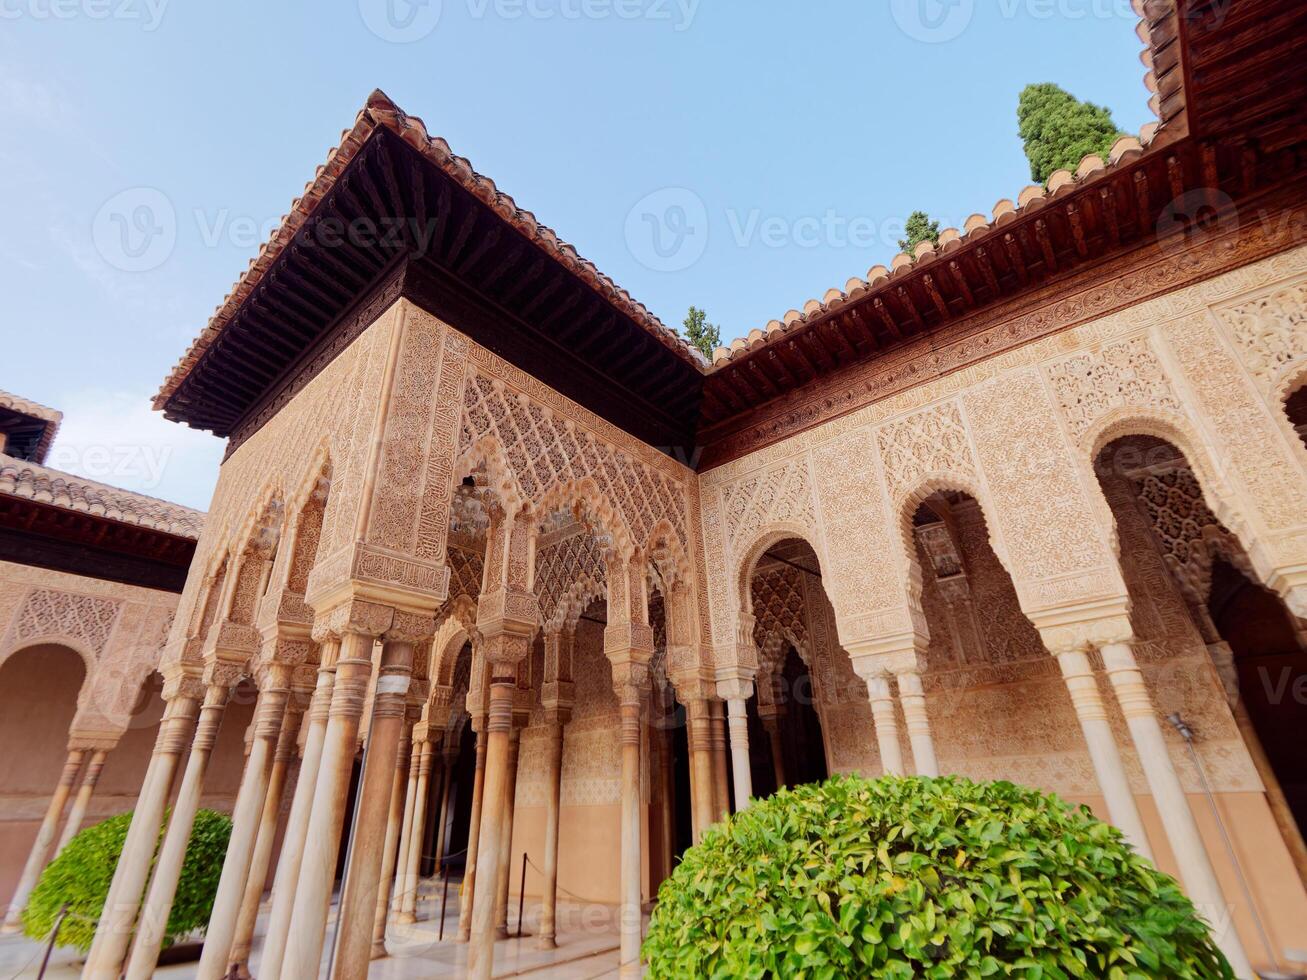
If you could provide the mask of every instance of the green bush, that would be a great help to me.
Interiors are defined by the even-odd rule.
[[[644,949],[651,977],[947,977],[954,976],[1231,978],[1233,974],[1192,905],[1175,882],[1130,849],[1117,830],[1053,796],[1005,782],[978,784],[960,778],[838,778],[779,792],[705,834],[661,888]]]
[[[59,932],[59,944],[78,947],[83,953],[89,950],[133,813],[129,812],[108,819],[77,834],[45,869],[21,917],[26,936],[43,941],[49,936],[61,908],[67,903],[70,911]],[[231,819],[212,810],[200,810],[196,815],[164,941],[165,948],[184,935],[206,926],[212,910],[231,829]]]

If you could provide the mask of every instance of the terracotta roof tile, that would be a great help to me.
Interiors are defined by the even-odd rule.
[[[0,494],[32,500],[69,510],[136,525],[191,539],[198,539],[205,517],[203,512],[148,496],[112,487],[0,453]]]
[[[49,450],[63,417],[62,413],[56,410],[9,392],[0,390],[0,408],[5,408],[17,413],[46,423],[44,432],[37,447],[36,456],[37,460],[44,460]]]

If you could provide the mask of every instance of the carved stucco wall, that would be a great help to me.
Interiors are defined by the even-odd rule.
[[[61,644],[75,650],[84,660],[87,673],[78,698],[78,710],[71,729],[75,738],[103,742],[111,740],[126,727],[144,679],[157,667],[178,600],[176,594],[0,561],[0,665],[21,649],[45,643]]]
[[[800,534],[818,553],[845,644],[902,631],[907,617],[909,553],[902,514],[924,490],[957,488],[975,495],[989,519],[991,540],[1028,612],[1121,595],[1125,591],[1115,554],[1115,528],[1089,465],[1097,448],[1112,435],[1143,431],[1171,438],[1189,456],[1218,516],[1240,536],[1264,579],[1273,580],[1276,569],[1307,568],[1307,455],[1284,416],[1282,398],[1307,365],[1307,334],[1303,329],[1307,248],[1299,248],[968,366],[702,474],[700,485],[714,644],[729,657],[740,600],[741,570],[771,537]]]

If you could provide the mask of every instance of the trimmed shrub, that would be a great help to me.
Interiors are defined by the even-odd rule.
[[[1117,830],[1057,798],[1006,782],[976,783],[960,778],[839,778],[781,791],[706,833],[661,888],[644,949],[651,977],[950,977],[955,976],[1232,978],[1232,972],[1199,916],[1176,882],[1133,851]]]
[[[79,832],[44,870],[22,915],[25,935],[38,940],[47,940],[62,907],[67,903],[70,911],[60,930],[59,944],[76,947],[84,953],[89,950],[133,815],[128,811]],[[231,818],[211,810],[199,810],[195,818],[165,936],[164,948],[180,937],[207,926],[212,908],[231,831]]]

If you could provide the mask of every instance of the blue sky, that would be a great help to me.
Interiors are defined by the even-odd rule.
[[[1014,122],[1017,93],[1027,82],[1056,81],[1080,97],[1107,105],[1128,132],[1150,121],[1134,17],[1126,0],[537,0],[365,0],[256,2],[184,0],[0,0],[0,321],[3,325],[0,387],[64,410],[65,424],[50,465],[203,508],[216,478],[221,442],[168,423],[148,409],[149,399],[375,86],[381,88],[667,322],[678,326],[689,304],[703,306],[729,340],[893,257],[901,221],[916,207],[955,225],[1030,183]],[[164,223],[150,251],[138,257],[115,246],[123,203],[147,202]],[[640,237],[650,214],[690,232],[690,246],[668,256]]]

